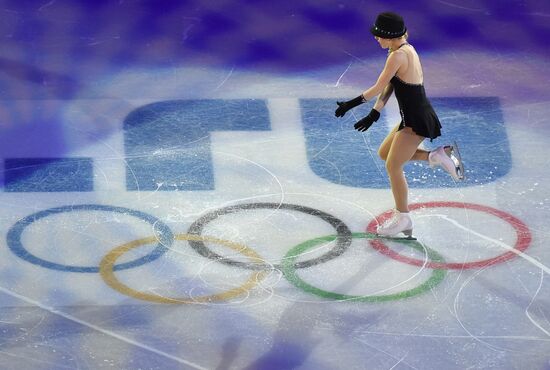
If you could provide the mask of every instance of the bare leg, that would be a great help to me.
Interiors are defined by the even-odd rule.
[[[378,150],[378,154],[381,159],[385,161],[386,161],[393,141],[398,128],[399,128],[399,124],[397,124],[390,132],[385,138],[381,144]]]
[[[390,149],[400,124],[397,124],[386,137],[382,143],[379,148],[378,153],[381,159],[385,161],[387,160]],[[409,160],[421,160],[428,161],[429,152],[425,150],[417,148],[414,154]],[[408,130],[410,129],[405,129]]]
[[[423,149],[421,149],[417,148],[417,149],[410,160],[419,160],[428,161],[429,156],[428,158],[430,152]]]
[[[408,212],[408,185],[403,171],[403,167],[407,161],[411,160],[415,155],[424,156],[424,152],[427,154],[429,152],[422,151],[418,154],[418,147],[425,138],[415,134],[410,128],[405,128],[397,132],[394,132],[386,162],[386,169],[389,177],[396,208],[399,212]]]

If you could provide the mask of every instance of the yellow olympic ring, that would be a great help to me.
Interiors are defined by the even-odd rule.
[[[154,294],[141,292],[131,288],[120,282],[115,275],[113,268],[116,262],[122,255],[131,250],[140,246],[158,242],[157,238],[153,236],[132,241],[115,248],[108,253],[102,260],[100,264],[100,274],[104,281],[113,289],[121,293],[134,298],[155,303],[178,304],[186,304],[212,302],[230,299],[246,293],[253,288],[256,284],[267,276],[268,271],[262,270],[256,271],[240,286],[221,293],[206,296],[202,296],[190,298],[172,298]],[[243,245],[211,237],[189,234],[178,234],[174,236],[175,240],[183,240],[206,241],[216,243],[232,249],[240,253],[258,263],[265,263],[265,261],[253,250]]]

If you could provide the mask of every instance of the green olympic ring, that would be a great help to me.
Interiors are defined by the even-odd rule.
[[[432,269],[432,274],[426,281],[414,288],[393,294],[379,295],[349,295],[323,290],[308,283],[298,276],[297,269],[307,267],[304,261],[296,262],[297,258],[305,252],[324,242],[338,241],[343,235],[346,242],[343,248],[347,248],[352,239],[370,239],[371,244],[379,242],[383,239],[371,233],[352,233],[343,222],[330,215],[316,209],[281,203],[275,207],[270,203],[253,203],[222,208],[215,212],[211,212],[201,218],[202,222],[192,224],[200,227],[192,233],[177,236],[191,242],[207,240],[231,248],[252,258],[257,266],[264,266],[260,268],[254,266],[249,269],[268,272],[275,268],[280,268],[286,279],[294,286],[306,292],[323,298],[341,301],[384,302],[408,298],[422,293],[441,283],[452,264],[447,264],[440,254],[416,241],[393,239],[424,253],[428,261],[407,258],[395,253],[387,255],[397,260]],[[243,246],[234,249],[235,243],[198,235],[204,223],[220,215],[239,210],[257,208],[277,208],[290,209],[320,217],[335,227],[339,234],[320,237],[303,242],[293,247],[287,252],[280,265],[272,266],[267,270],[267,262],[257,263],[259,259],[250,248]],[[66,266],[35,257],[23,247],[20,239],[23,229],[37,220],[53,213],[67,212],[77,210],[92,210],[117,212],[131,215],[156,225],[160,223],[162,234],[173,239],[172,232],[156,218],[145,213],[125,208],[102,205],[87,204],[58,207],[35,213],[17,222],[9,231],[7,237],[8,246],[18,257],[40,266],[64,271],[85,272],[100,272],[110,286],[135,298],[161,303],[191,303],[190,298],[169,298],[143,294],[123,285],[117,281],[114,272],[124,268],[134,267],[158,258],[165,250],[158,247],[151,253],[137,260],[115,265],[113,261],[130,249],[160,241],[155,237],[139,239],[112,250],[102,262],[100,267],[88,266]],[[435,201],[426,205],[461,207],[466,205],[470,208],[489,212],[510,223],[518,233],[517,249],[524,250],[529,244],[531,237],[529,229],[520,221],[508,214],[485,206],[463,203],[446,203],[442,205]],[[192,303],[224,300],[248,291],[264,276],[254,274],[243,285],[232,290],[209,296],[193,298]],[[208,251],[204,256],[224,262],[228,259]],[[506,254],[490,260],[492,264],[505,261]],[[488,260],[468,263],[469,267],[481,267],[482,261],[484,266]],[[310,260],[307,264],[324,262],[326,258]],[[331,259],[341,254],[343,250],[330,254]],[[159,246],[165,247],[162,239]]]
[[[311,239],[295,246],[287,253],[283,259],[282,268],[283,273],[287,280],[296,287],[308,293],[329,299],[341,301],[380,302],[392,301],[407,298],[418,295],[432,288],[440,283],[446,277],[446,271],[441,269],[433,269],[430,278],[420,285],[412,289],[393,294],[383,295],[361,296],[349,295],[323,290],[314,286],[309,284],[299,277],[295,268],[295,261],[298,256],[321,243],[335,240],[336,235],[329,235],[327,236]],[[422,252],[427,251],[427,256],[431,261],[440,262],[444,262],[443,257],[435,251],[427,247],[423,247],[417,240],[399,240],[395,240]],[[370,239],[377,238],[376,235],[368,233],[353,233],[351,238],[360,239]]]

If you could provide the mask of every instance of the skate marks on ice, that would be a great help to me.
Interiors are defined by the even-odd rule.
[[[326,212],[310,207],[286,203],[264,203],[239,204],[213,210],[200,217],[189,226],[186,234],[179,233],[175,238],[169,226],[152,216],[128,208],[92,205],[79,205],[53,208],[30,215],[15,223],[8,232],[8,244],[12,252],[23,260],[45,269],[81,273],[100,273],[109,285],[125,292],[129,295],[139,299],[146,296],[135,292],[116,281],[114,273],[153,262],[169,251],[174,240],[186,241],[197,254],[217,263],[229,266],[260,271],[282,270],[285,277],[294,277],[293,283],[299,280],[295,270],[308,268],[336,260],[348,250],[354,238],[366,238],[373,249],[392,259],[409,265],[436,270],[458,270],[484,267],[499,264],[519,256],[531,263],[535,261],[524,253],[531,241],[531,235],[527,226],[514,216],[490,207],[475,204],[446,202],[418,203],[411,205],[412,212],[429,208],[456,208],[465,211],[480,211],[496,217],[500,221],[503,234],[516,239],[515,246],[511,247],[501,241],[495,244],[501,247],[506,246],[507,252],[495,255],[494,248],[485,246],[479,248],[482,243],[473,241],[467,234],[465,240],[455,239],[465,250],[463,258],[467,258],[470,253],[481,256],[485,253],[487,258],[478,258],[471,262],[445,262],[440,253],[450,254],[448,242],[445,250],[437,252],[423,243],[404,243],[425,254],[419,259],[395,251],[386,245],[391,241],[366,234],[353,234],[345,222]],[[102,259],[100,267],[58,263],[38,256],[24,246],[23,235],[32,231],[38,224],[38,230],[49,224],[39,226],[49,217],[54,218],[65,213],[81,213],[81,212],[122,214],[114,219],[115,223],[126,222],[132,217],[150,224],[155,232],[156,236],[136,239],[111,250]],[[289,227],[287,233],[300,242],[286,251],[279,249],[285,256],[278,262],[272,258],[278,253],[270,252],[267,260],[260,255],[267,250],[262,250],[260,254],[242,244],[228,241],[227,230],[232,230],[229,235],[257,243],[257,227],[271,226],[273,222],[284,223],[283,218],[291,214],[291,221],[296,220],[296,214],[312,216],[331,226],[336,235],[318,236],[307,239],[304,229],[293,230]],[[246,262],[223,255],[206,246],[206,242],[222,245],[244,255],[253,261]],[[156,247],[147,254],[132,258],[124,256],[125,263],[115,264],[125,254],[142,246],[154,245],[157,241]],[[496,239],[484,235],[453,220],[450,224],[454,226],[458,225],[483,241],[495,243]],[[254,283],[266,276],[254,275],[244,284],[245,288],[236,288],[235,295],[248,292]],[[388,215],[387,211],[371,221],[367,228],[369,232]],[[170,276],[177,276],[177,263],[172,262],[172,272],[166,263],[162,265]],[[219,299],[200,299],[180,303],[197,303]],[[320,223],[305,222],[304,226],[319,228]],[[418,216],[419,222],[439,215],[435,215]],[[332,299],[346,300],[350,297],[326,295]],[[251,231],[242,229],[250,222],[254,226]],[[63,258],[61,248],[53,257]],[[471,216],[468,212],[463,212],[468,222]],[[328,251],[324,244],[334,244]],[[191,257],[189,253],[179,253],[184,257]],[[259,217],[265,210],[268,216]],[[297,287],[302,288],[306,285],[298,283]],[[243,212],[251,214],[243,217]],[[229,298],[222,295],[220,299]],[[429,288],[435,284],[429,283]],[[179,303],[175,301],[166,303]]]

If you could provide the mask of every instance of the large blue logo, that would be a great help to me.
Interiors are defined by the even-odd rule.
[[[252,99],[232,100],[215,100],[178,100],[157,102],[137,108],[124,119],[124,144],[126,168],[126,187],[128,191],[188,191],[215,190],[210,134],[215,131],[270,131],[269,112],[265,101]],[[445,172],[433,170],[419,162],[408,164],[406,169],[410,186],[417,188],[468,186],[485,184],[504,176],[511,169],[511,154],[499,100],[493,97],[432,98],[432,102],[442,122],[444,135],[428,145],[432,147],[457,140],[467,169],[465,182],[455,183]],[[367,113],[371,106],[364,105],[342,119],[334,118],[335,99],[300,99],[300,106],[309,167],[317,176],[332,183],[357,188],[385,188],[389,186],[383,163],[378,157],[377,148],[389,130],[386,114],[364,135],[352,129],[355,119]],[[93,192],[93,158],[6,158],[5,163],[5,192]]]
[[[452,98],[446,97],[430,99],[443,124],[442,135],[433,142],[426,141],[426,146],[431,148],[457,141],[466,167],[466,180],[456,184],[446,172],[432,170],[426,163],[412,162],[405,167],[410,187],[425,188],[480,185],[491,182],[507,174],[511,167],[511,154],[499,100],[493,97],[470,97]],[[370,112],[371,106],[362,106],[355,111],[356,118],[348,113],[340,123],[333,119],[334,99],[303,99],[301,103],[302,114],[309,166],[320,177],[334,183],[352,187],[367,188],[386,188],[390,186],[385,171],[384,162],[378,157],[377,149],[389,130],[384,111],[379,121],[368,130],[366,135],[361,135],[353,129],[353,122]]]

